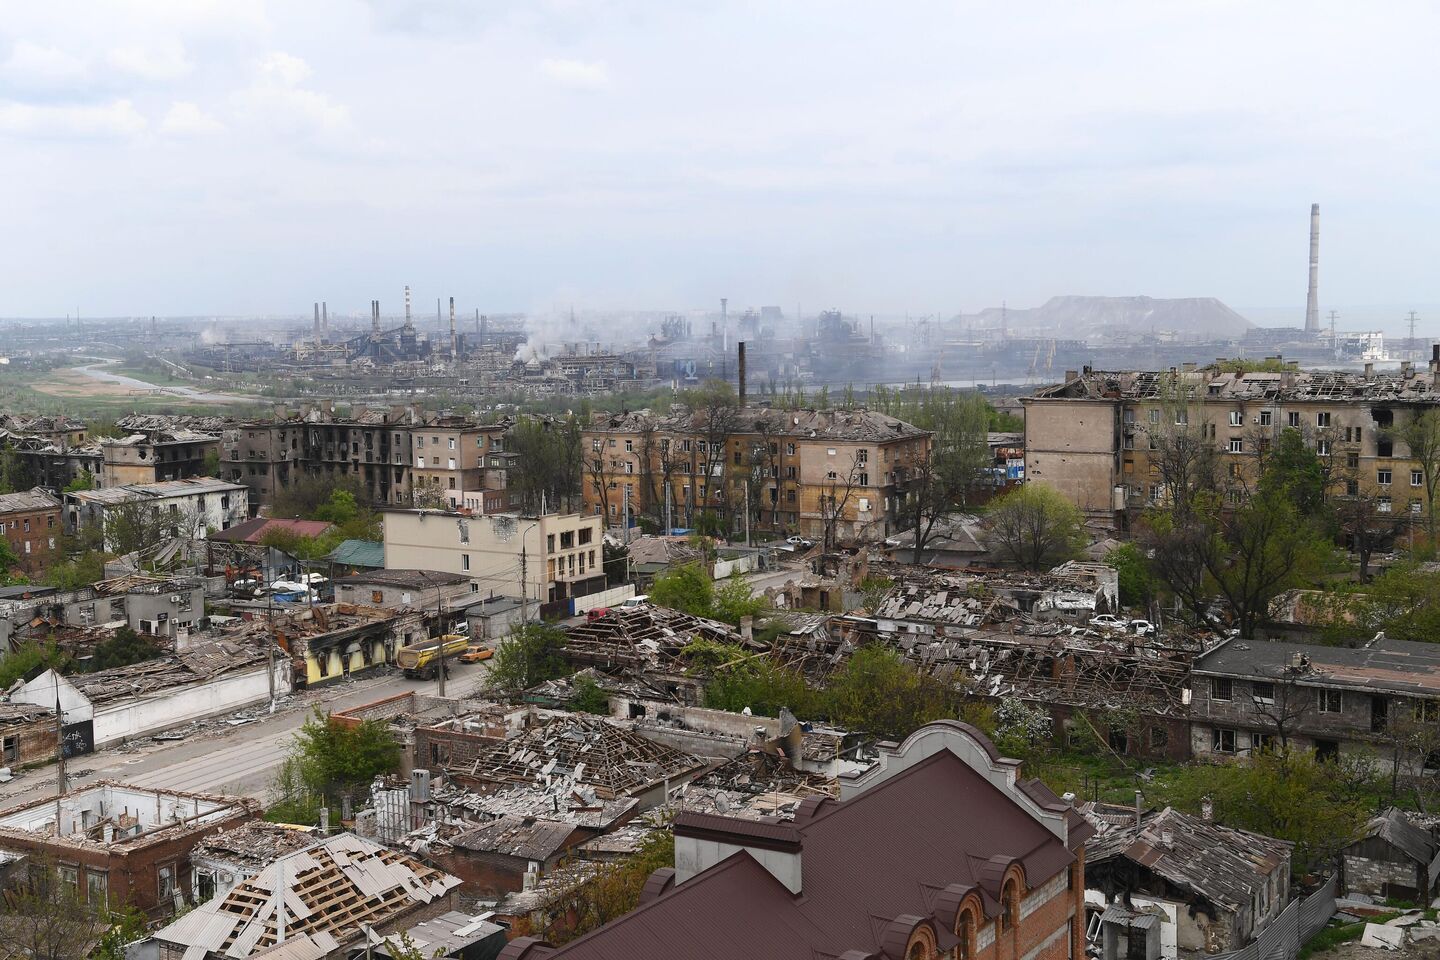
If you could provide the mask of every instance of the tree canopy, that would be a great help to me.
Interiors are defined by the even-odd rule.
[[[1056,490],[1038,482],[1029,482],[993,501],[986,514],[991,546],[999,555],[1027,570],[1044,569],[1077,556],[1085,543],[1081,514],[1074,504]]]

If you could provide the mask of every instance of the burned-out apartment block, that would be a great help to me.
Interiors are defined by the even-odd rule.
[[[45,798],[0,812],[0,852],[26,860],[35,870],[54,871],[58,881],[94,906],[133,905],[153,917],[168,915],[184,902],[191,887],[191,851],[209,834],[254,819],[259,809],[251,800],[139,787],[103,780],[54,798]]]
[[[1274,641],[1227,640],[1195,660],[1192,675],[1192,750],[1197,757],[1222,758],[1280,746],[1282,739],[1294,747],[1313,749],[1319,758],[1361,758],[1386,769],[1397,763],[1402,773],[1419,774],[1440,768],[1440,645],[1391,639],[1380,635],[1359,649]]]
[[[1168,436],[1180,433],[1211,442],[1220,457],[1226,496],[1238,503],[1256,476],[1263,455],[1275,446],[1283,429],[1295,429],[1331,468],[1337,493],[1374,496],[1379,512],[1423,518],[1427,513],[1422,466],[1401,438],[1405,426],[1440,403],[1440,345],[1435,346],[1428,373],[1403,362],[1400,373],[1376,373],[1368,363],[1364,372],[1280,370],[1233,372],[1190,364],[1167,371],[1067,371],[1064,381],[1023,399],[1026,420],[1025,476],[1061,491],[1093,521],[1123,529],[1135,513],[1164,500],[1165,488],[1160,462]]]

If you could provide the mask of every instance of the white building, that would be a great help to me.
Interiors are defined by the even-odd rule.
[[[142,503],[149,507],[155,516],[169,519],[168,536],[204,540],[209,529],[224,530],[248,518],[248,489],[243,485],[214,478],[191,478],[144,484],[136,484],[65,493],[65,528],[72,532],[97,523],[103,526],[111,512],[134,503]],[[106,549],[113,548],[107,537]]]

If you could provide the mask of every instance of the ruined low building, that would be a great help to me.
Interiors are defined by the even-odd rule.
[[[304,955],[314,960],[348,955],[348,947],[366,944],[372,932],[382,938],[452,911],[458,879],[428,866],[412,857],[344,832],[279,857],[229,891],[197,907],[153,935],[160,960],[236,960],[255,956],[300,937]]]
[[[48,866],[53,864],[60,881],[94,906],[134,905],[152,917],[165,916],[179,907],[192,886],[190,852],[208,835],[255,818],[259,808],[251,801],[237,798],[136,787],[112,781],[101,781],[54,798],[45,798],[0,812],[0,852]]]
[[[13,770],[27,765],[51,761],[56,757],[57,735],[54,708],[32,704],[18,703],[0,703],[0,769]]]
[[[191,872],[190,896],[192,903],[201,904],[217,897],[225,897],[236,886],[257,874],[268,864],[279,857],[312,845],[319,839],[314,828],[252,820],[217,832],[201,840],[190,852]]]
[[[1248,943],[1284,909],[1289,896],[1291,843],[1224,826],[1168,808],[1107,828],[1085,843],[1087,901],[1111,915],[1101,922],[1142,932],[1151,926],[1146,916],[1157,918],[1159,957],[1169,960],[1186,953],[1216,953],[1238,949]],[[1110,914],[1110,908],[1118,904],[1124,911]],[[1105,942],[1113,946],[1118,938],[1110,935]]]
[[[1197,658],[1192,669],[1191,746],[1197,757],[1242,756],[1287,741],[1292,748],[1311,749],[1319,759],[1353,757],[1385,770],[1398,762],[1402,773],[1419,775],[1440,765],[1440,740],[1433,733],[1440,721],[1440,644],[1389,639],[1381,635],[1359,648],[1231,638]]]
[[[1390,808],[1368,821],[1361,836],[1342,850],[1340,855],[1345,895],[1362,894],[1382,900],[1394,898],[1424,904],[1429,902],[1440,886],[1440,837],[1414,822],[1403,812],[1395,808]]]

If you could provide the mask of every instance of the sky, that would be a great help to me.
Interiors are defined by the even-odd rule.
[[[462,314],[561,308],[661,310],[768,305],[890,315],[1034,305],[1055,294],[1211,296],[1274,321],[1303,318],[1310,203],[1321,203],[1321,309],[1399,311],[1440,301],[1436,251],[1440,5],[1404,2],[958,2],[509,0],[0,0],[0,316],[305,314],[321,298],[336,312],[396,311],[407,282],[421,304],[454,295]],[[1440,311],[1421,322],[1440,332]]]

